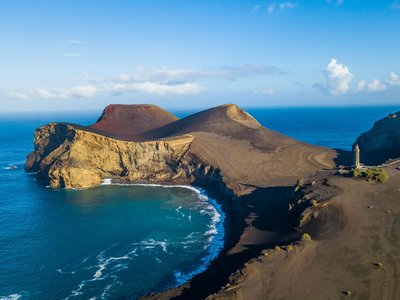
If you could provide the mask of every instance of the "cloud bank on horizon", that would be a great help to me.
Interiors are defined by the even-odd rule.
[[[398,104],[400,93],[400,54],[393,49],[399,49],[400,1],[377,1],[372,4],[360,3],[352,0],[290,1],[232,1],[228,6],[221,2],[204,1],[193,3],[172,0],[168,3],[157,1],[157,9],[147,1],[136,1],[132,3],[61,1],[56,5],[50,1],[26,2],[17,0],[0,4],[0,38],[4,46],[0,50],[0,102],[5,110],[51,109],[66,105],[70,108],[85,108],[100,107],[109,102],[129,103],[146,101],[165,106],[200,107],[229,102],[250,106]]]

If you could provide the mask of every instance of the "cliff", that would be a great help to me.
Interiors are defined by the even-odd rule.
[[[390,158],[399,157],[400,155],[400,111],[399,111],[375,122],[372,128],[359,136],[354,145],[358,144],[361,150],[362,159],[368,163],[380,163]]]
[[[195,183],[212,184],[222,191],[239,195],[249,194],[257,188],[292,184],[300,177],[306,176],[320,169],[332,167],[336,152],[326,148],[309,145],[295,140],[263,127],[247,113],[234,105],[223,105],[180,119],[157,107],[145,105],[124,106],[114,105],[106,108],[97,123],[87,127],[65,123],[51,123],[36,129],[34,137],[34,151],[29,154],[25,167],[27,172],[36,172],[54,188],[86,188],[98,185],[105,179],[110,179],[114,182],[135,183],[133,182],[185,184]]]

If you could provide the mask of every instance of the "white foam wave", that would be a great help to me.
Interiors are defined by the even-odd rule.
[[[118,257],[110,257],[106,259],[103,257],[104,251],[102,251],[101,254],[100,253],[98,257],[99,265],[98,263],[98,268],[93,276],[93,279],[101,279],[103,274],[103,272],[111,262],[117,261],[120,260],[124,260],[129,259],[129,256],[126,255]]]
[[[103,250],[93,258],[97,260],[97,264],[89,266],[84,268],[84,270],[90,270],[95,269],[93,275],[89,278],[82,280],[76,289],[72,290],[71,294],[64,299],[69,299],[77,297],[84,297],[81,295],[85,295],[86,286],[93,282],[103,281],[107,284],[103,290],[102,294],[99,298],[103,299],[107,299],[110,291],[117,284],[121,284],[117,279],[119,278],[115,274],[122,270],[126,269],[129,266],[121,261],[130,259],[134,256],[137,256],[136,252],[137,248],[131,250],[125,254],[118,256],[107,256],[107,253],[112,249],[119,245],[115,244]],[[81,268],[83,263],[84,264],[89,262],[93,256],[88,256],[81,261],[80,266]],[[73,270],[72,274],[76,272]],[[110,284],[110,280],[112,281]]]
[[[0,300],[17,300],[22,298],[22,295],[20,294],[10,294],[12,295],[4,296],[0,296]]]
[[[161,241],[157,241],[153,239],[146,239],[148,240],[144,240],[138,243],[132,243],[132,245],[139,245],[143,247],[141,248],[148,249],[153,249],[158,246],[161,247],[164,252],[170,254],[172,254],[168,252],[167,246],[168,248],[168,242],[167,240]]]
[[[111,185],[112,183],[112,179],[108,178],[103,179],[101,181],[101,185]]]
[[[118,277],[114,275],[110,277],[113,278],[113,282],[107,285],[103,290],[101,297],[101,299],[108,299],[109,293],[110,291],[115,285],[120,284],[122,283],[116,279],[118,279]]]
[[[14,170],[19,168],[19,167],[14,165],[10,165],[6,167],[3,167],[4,170]]]
[[[101,180],[101,185],[106,185],[125,186],[144,186],[153,187],[172,188],[179,188],[188,189],[193,191],[199,195],[199,197],[204,197],[204,195],[201,195],[201,191],[198,189],[192,186],[188,185],[184,185],[164,184],[142,183],[115,183],[111,181],[113,180],[109,178],[105,178]],[[205,198],[207,198],[206,195]]]
[[[223,224],[225,217],[219,204],[215,200],[208,197],[203,189],[195,189],[202,206],[199,209],[200,214],[211,216],[211,221],[207,228],[209,228],[204,234],[207,238],[208,243],[204,245],[203,249],[208,251],[208,255],[202,258],[203,264],[193,271],[188,273],[183,273],[182,271],[176,270],[174,273],[177,285],[181,285],[191,279],[195,275],[204,271],[209,264],[215,259],[222,248],[224,243],[223,239],[224,237],[224,229]],[[181,243],[184,249],[186,249],[190,243],[196,241],[193,237],[196,233],[191,233],[186,237],[187,241]]]
[[[199,232],[192,232],[183,239],[189,239],[193,237],[194,237],[194,236],[199,234]]]
[[[83,294],[83,292],[81,292],[81,291],[85,285],[87,281],[83,281],[77,286],[79,287],[75,290],[73,290],[69,296],[65,298],[65,300],[75,297],[76,297]]]

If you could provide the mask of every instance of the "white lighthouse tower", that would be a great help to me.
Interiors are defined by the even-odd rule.
[[[357,143],[354,148],[354,164],[355,168],[359,168],[360,166],[360,149]]]

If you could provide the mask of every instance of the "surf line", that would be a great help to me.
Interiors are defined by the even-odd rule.
[[[207,248],[207,255],[202,258],[202,264],[194,270],[185,274],[179,271],[174,272],[176,282],[175,287],[184,284],[196,275],[206,270],[209,265],[218,255],[224,246],[225,228],[224,229],[225,215],[220,204],[214,199],[210,198],[202,188],[189,185],[158,184],[142,183],[113,183],[111,178],[106,178],[101,181],[101,185],[126,186],[160,187],[163,188],[181,188],[190,190],[195,192],[200,201],[208,204],[207,209],[210,213],[211,218],[211,222],[209,225],[209,230],[204,233],[210,235],[209,242]]]

